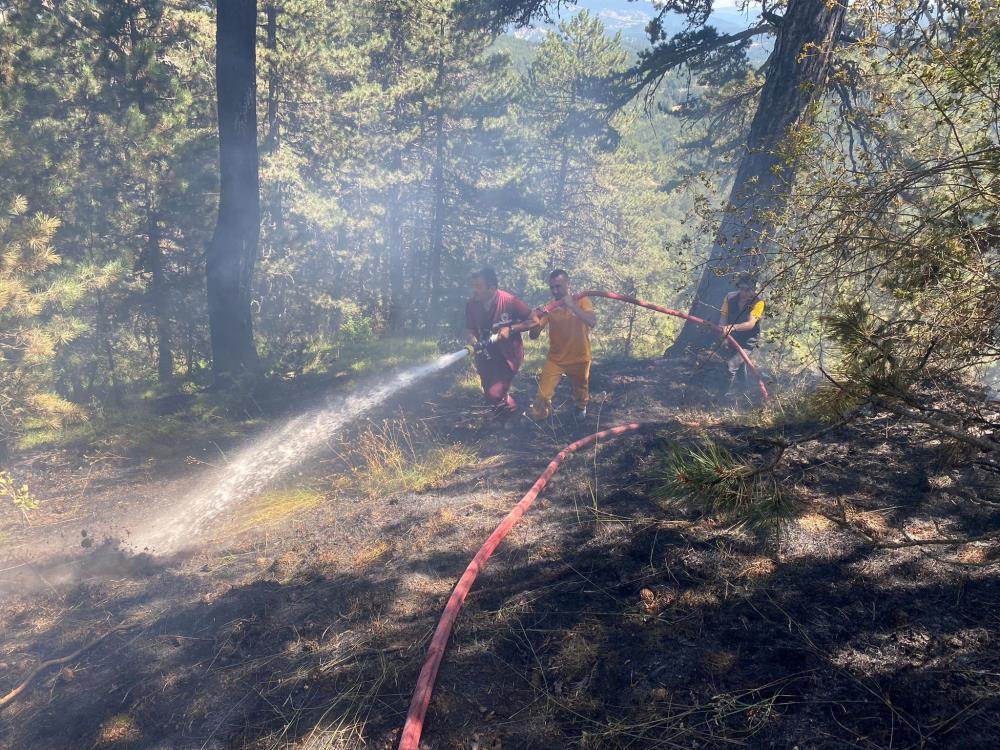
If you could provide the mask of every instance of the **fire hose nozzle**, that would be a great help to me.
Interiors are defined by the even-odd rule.
[[[473,344],[470,344],[465,347],[471,356],[478,355],[483,355],[487,358],[489,358],[488,346],[500,340],[499,335],[493,335],[486,339],[482,339]]]

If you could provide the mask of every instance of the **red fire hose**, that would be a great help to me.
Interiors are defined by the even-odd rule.
[[[625,302],[693,322],[699,325],[710,328],[723,335],[757,379],[758,386],[764,399],[769,399],[769,394],[759,371],[740,344],[727,332],[722,327],[695,316],[632,297],[611,292],[592,290],[587,290],[573,295],[574,300],[578,300],[584,297],[602,297],[614,300]],[[553,300],[540,308],[547,312],[563,304],[562,300]]]
[[[511,510],[483,545],[468,566],[453,590],[432,639],[425,662],[418,677],[399,745],[399,750],[418,750],[424,721],[438,671],[457,615],[475,579],[499,544],[529,508],[566,457],[580,449],[607,437],[611,437],[641,429],[643,424],[629,423],[589,435],[566,446],[550,463],[531,488]],[[756,377],[763,397],[768,400],[769,395],[758,370],[738,342],[721,327],[697,317],[628,296],[605,291],[587,290],[574,295],[575,300],[584,297],[603,297],[628,303],[687,320],[722,333]],[[550,311],[562,304],[562,300],[555,300],[541,307],[543,311]]]
[[[499,544],[530,507],[564,459],[571,454],[603,438],[615,436],[640,429],[643,425],[635,422],[614,427],[582,438],[565,447],[550,463],[531,488],[511,510],[479,550],[456,585],[447,603],[431,642],[425,662],[418,677],[399,745],[399,750],[418,750],[419,742],[426,713],[439,667],[457,615],[475,579]]]

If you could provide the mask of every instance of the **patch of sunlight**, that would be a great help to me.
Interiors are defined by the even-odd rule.
[[[835,528],[836,524],[824,515],[817,513],[808,513],[799,517],[797,520],[798,525],[805,531],[817,533],[821,533],[829,531]]]
[[[381,558],[391,551],[392,545],[386,541],[382,540],[370,545],[364,546],[353,556],[352,560],[353,566],[360,567],[371,563]]]
[[[41,427],[30,429],[15,442],[17,450],[29,450],[41,448],[61,447],[81,443],[89,443],[93,438],[95,434],[94,430],[90,424],[80,424],[61,427]]]
[[[327,370],[360,375],[376,371],[381,372],[431,360],[440,355],[435,341],[427,338],[405,337],[387,337],[356,342],[346,345],[331,353],[331,360],[327,366],[313,366],[311,371],[317,372]]]
[[[773,574],[776,569],[775,563],[769,558],[761,556],[757,556],[750,559],[745,567],[739,574],[740,578],[755,579],[764,578]]]
[[[233,524],[234,530],[240,533],[248,531],[256,527],[276,525],[291,516],[313,508],[321,504],[324,499],[324,494],[314,489],[296,488],[273,491],[259,495],[249,502],[242,514]]]

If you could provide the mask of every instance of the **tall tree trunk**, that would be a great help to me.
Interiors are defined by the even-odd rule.
[[[830,5],[827,0],[791,0],[778,29],[775,47],[750,131],[745,154],[740,163],[709,259],[703,271],[690,311],[692,315],[715,321],[726,293],[732,289],[730,274],[741,271],[760,271],[773,247],[774,221],[785,209],[795,178],[795,166],[782,159],[778,152],[790,129],[808,118],[810,105],[823,90],[828,77],[833,49],[840,35],[846,8],[846,0]],[[678,354],[689,348],[702,348],[712,337],[711,331],[687,321],[667,354]]]
[[[220,193],[217,223],[207,254],[207,291],[214,380],[219,384],[243,373],[259,374],[260,364],[253,338],[250,301],[253,273],[258,251],[260,215],[258,154],[257,145],[255,32],[257,15],[255,0],[219,0],[217,4],[216,43],[216,74],[220,155]]]
[[[268,53],[268,61],[266,111],[265,119],[266,131],[263,147],[264,153],[273,154],[279,149],[280,129],[278,106],[280,80],[278,64],[277,41],[278,26],[277,21],[279,10],[274,2],[269,2],[265,8],[266,28],[265,47]],[[276,238],[281,241],[284,229],[283,210],[283,184],[276,180],[270,187],[267,198],[267,207]]]
[[[98,318],[98,335],[102,340],[111,388],[110,401],[116,405],[121,405],[124,400],[124,388],[118,373],[113,344],[113,323],[107,311],[103,294],[99,290],[96,294]]]
[[[279,135],[278,122],[278,88],[279,80],[277,58],[277,22],[278,10],[274,2],[268,2],[265,8],[266,28],[265,47],[268,51],[267,100],[267,108],[265,120],[267,128],[267,134],[265,138],[264,150],[270,152],[277,148]]]
[[[147,245],[148,267],[151,274],[151,281],[149,291],[151,306],[155,322],[157,345],[157,371],[160,385],[166,387],[171,385],[173,378],[173,358],[170,339],[169,306],[167,296],[168,292],[167,287],[155,195],[151,186],[147,186]]]
[[[387,190],[387,213],[386,250],[389,279],[389,302],[388,327],[391,332],[398,333],[403,329],[405,320],[404,285],[404,264],[402,234],[402,222],[400,200],[401,189],[399,183],[393,182]],[[393,170],[397,172],[401,169],[401,161],[397,156],[393,161]]]
[[[441,282],[441,264],[443,252],[443,239],[445,199],[444,161],[445,155],[443,82],[444,78],[444,61],[439,59],[437,69],[437,77],[438,109],[435,121],[435,152],[432,176],[434,199],[431,239],[431,250],[429,260],[429,300],[428,319],[431,324],[435,324],[438,319],[437,314],[440,302]]]
[[[549,213],[549,219],[544,230],[545,234],[543,241],[548,246],[550,270],[561,264],[565,263],[567,259],[562,256],[565,250],[564,216],[570,154],[569,139],[565,131],[560,138],[559,153],[559,169],[557,174],[556,191],[552,207]],[[575,111],[577,96],[577,87],[574,81],[571,90],[571,94],[567,110],[571,113]],[[564,124],[564,130],[568,130],[569,124],[568,119]]]

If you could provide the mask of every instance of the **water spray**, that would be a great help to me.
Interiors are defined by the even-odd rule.
[[[266,486],[316,453],[336,432],[400,391],[464,358],[470,353],[468,348],[463,348],[427,363],[405,370],[386,380],[355,389],[345,395],[329,398],[321,405],[287,421],[256,438],[229,458],[225,466],[205,477],[194,491],[190,492],[167,512],[134,534],[130,541],[133,546],[158,552],[169,552],[182,547],[231,506],[261,492]]]

